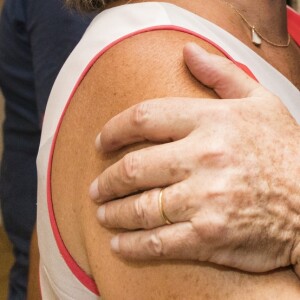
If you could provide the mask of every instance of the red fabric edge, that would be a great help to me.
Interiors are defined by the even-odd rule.
[[[207,42],[216,48],[239,67],[245,71],[250,76],[256,80],[256,79],[250,70],[244,65],[235,61],[234,59],[219,46],[215,43],[207,38],[199,34],[181,27],[170,25],[166,25],[164,26],[155,26],[136,31],[125,36],[117,40],[110,44],[97,54],[91,61],[84,70],[73,89],[61,116],[53,139],[48,163],[47,178],[47,202],[52,230],[58,247],[61,254],[67,265],[78,280],[88,289],[96,295],[100,295],[97,287],[95,281],[84,272],[73,258],[64,244],[59,231],[56,221],[52,202],[51,187],[51,168],[53,159],[53,155],[57,138],[62,121],[74,94],[83,79],[89,70],[98,59],[109,49],[126,39],[141,33],[159,30],[172,30],[186,33],[197,37]]]
[[[300,45],[300,14],[296,12],[296,11],[289,7],[288,6],[287,11],[288,27],[288,31],[291,36],[297,44],[299,47]]]

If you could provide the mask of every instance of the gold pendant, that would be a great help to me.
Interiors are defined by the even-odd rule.
[[[257,46],[261,45],[262,41],[261,39],[255,30],[255,29],[253,26],[251,31],[252,35],[252,40],[253,44]]]

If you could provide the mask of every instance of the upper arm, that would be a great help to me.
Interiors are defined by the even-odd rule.
[[[272,282],[272,292],[277,285],[276,292],[282,295],[289,295],[298,282],[289,270],[276,274],[263,275],[258,277],[226,269],[216,267],[211,264],[192,262],[154,262],[136,263],[124,261],[111,253],[109,243],[114,232],[101,227],[98,223],[96,217],[97,206],[88,198],[88,189],[91,182],[98,174],[128,151],[133,150],[134,146],[106,155],[97,153],[94,147],[94,141],[96,136],[106,122],[113,116],[125,109],[146,99],[171,96],[190,97],[216,97],[215,93],[198,83],[188,71],[183,61],[182,50],[186,42],[191,41],[197,42],[212,52],[217,52],[214,48],[190,35],[173,31],[155,31],[134,36],[116,45],[101,56],[81,82],[64,117],[56,144],[52,169],[52,192],[57,223],[66,246],[79,265],[94,277],[104,299],[198,299],[207,295],[215,299],[224,299],[224,293],[233,299],[241,294],[258,298],[260,290],[264,290],[267,282]],[[281,286],[289,281],[286,289]],[[255,286],[256,290],[249,291]]]

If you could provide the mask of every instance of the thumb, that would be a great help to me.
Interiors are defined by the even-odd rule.
[[[221,56],[209,53],[199,46],[194,43],[188,43],[184,48],[183,53],[186,64],[193,75],[203,84],[213,89],[221,98],[226,99],[243,98],[253,96],[256,92],[262,88],[260,84],[250,77],[242,70],[228,59]]]

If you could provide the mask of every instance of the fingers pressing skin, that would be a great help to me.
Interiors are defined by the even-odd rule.
[[[187,107],[191,107],[194,112],[200,111],[199,114],[194,113],[194,115],[203,115],[195,126],[200,128],[199,130],[196,129],[183,139],[171,143],[167,143],[138,150],[127,154],[117,162],[105,170],[92,184],[90,188],[90,198],[100,204],[113,199],[119,198],[144,190],[171,185],[184,180],[191,175],[191,170],[195,170],[196,165],[201,167],[201,161],[206,154],[209,147],[212,152],[212,157],[221,155],[224,140],[221,134],[221,139],[215,139],[213,143],[210,139],[211,134],[217,135],[217,132],[223,132],[225,126],[217,127],[214,124],[218,124],[221,120],[227,124],[225,119],[233,118],[233,114],[227,109],[225,112],[221,110],[223,102],[219,102],[213,113],[209,109],[213,105],[213,101],[208,101],[203,105],[204,100],[196,102],[185,102]],[[206,127],[202,129],[201,122],[205,123]],[[181,122],[177,122],[178,129],[181,125]],[[196,124],[196,119],[191,123]],[[205,159],[206,163],[210,159]],[[197,144],[194,140],[198,140]]]
[[[122,233],[114,237],[111,241],[111,249],[117,254],[127,259],[142,260],[152,260],[169,259],[209,262],[231,267],[250,272],[265,272],[271,269],[268,258],[264,260],[263,254],[256,258],[260,263],[252,262],[251,252],[240,256],[240,250],[237,250],[234,256],[231,251],[225,247],[214,247],[201,238],[201,234],[195,230],[191,222],[183,222],[146,231],[138,231]]]
[[[101,135],[98,136],[96,140],[96,147],[104,152],[113,151],[121,148],[125,145],[147,140],[150,140],[154,142],[168,142],[180,139],[190,133],[194,128],[197,122],[198,116],[196,115],[186,107],[186,99],[180,98],[172,98],[172,105],[174,110],[170,111],[169,106],[168,99],[163,99],[149,100],[138,104],[128,109],[114,117],[103,127]],[[199,99],[190,99],[187,101],[194,102],[199,101]],[[178,122],[182,123],[184,126],[177,127]],[[174,116],[174,111],[176,111],[176,115]]]
[[[251,96],[256,89],[260,89],[260,85],[232,62],[224,57],[209,53],[194,43],[189,43],[184,48],[183,53],[186,64],[193,75],[203,84],[211,88],[223,99],[245,98]]]
[[[184,139],[180,141],[172,143],[175,146],[170,149],[169,144],[158,145],[132,152],[126,155],[120,160],[105,170],[92,184],[90,190],[90,197],[98,203],[103,203],[109,200],[122,197],[136,192],[140,190],[147,190],[156,187],[170,185],[183,180],[190,175],[190,171],[193,167],[193,161],[190,159],[180,160],[182,153],[186,153],[187,159],[189,155],[186,149],[188,148],[189,142]],[[168,153],[162,161],[161,157],[161,153]]]
[[[154,189],[154,190],[143,192],[143,193],[127,197],[123,199],[110,202],[99,207],[97,214],[100,223],[104,226],[110,228],[141,229],[139,228],[150,229],[155,228],[166,224],[165,219],[162,217],[159,202],[160,193],[161,189]],[[196,209],[193,209],[189,204],[184,201],[190,191],[190,189],[185,182],[181,182],[180,184],[163,189],[162,192],[161,199],[164,213],[171,222],[183,222],[191,219]]]
[[[113,251],[128,259],[134,258],[142,260],[160,258],[162,259],[166,257],[170,258],[183,259],[188,258],[194,260],[198,259],[199,254],[198,250],[201,246],[198,239],[197,245],[193,244],[196,239],[197,234],[194,230],[192,224],[188,222],[184,222],[158,228],[144,232],[137,231],[133,232],[120,234],[112,239],[111,243],[111,247]],[[191,253],[190,249],[194,249],[194,253]],[[207,259],[208,258],[203,255],[203,258]]]

